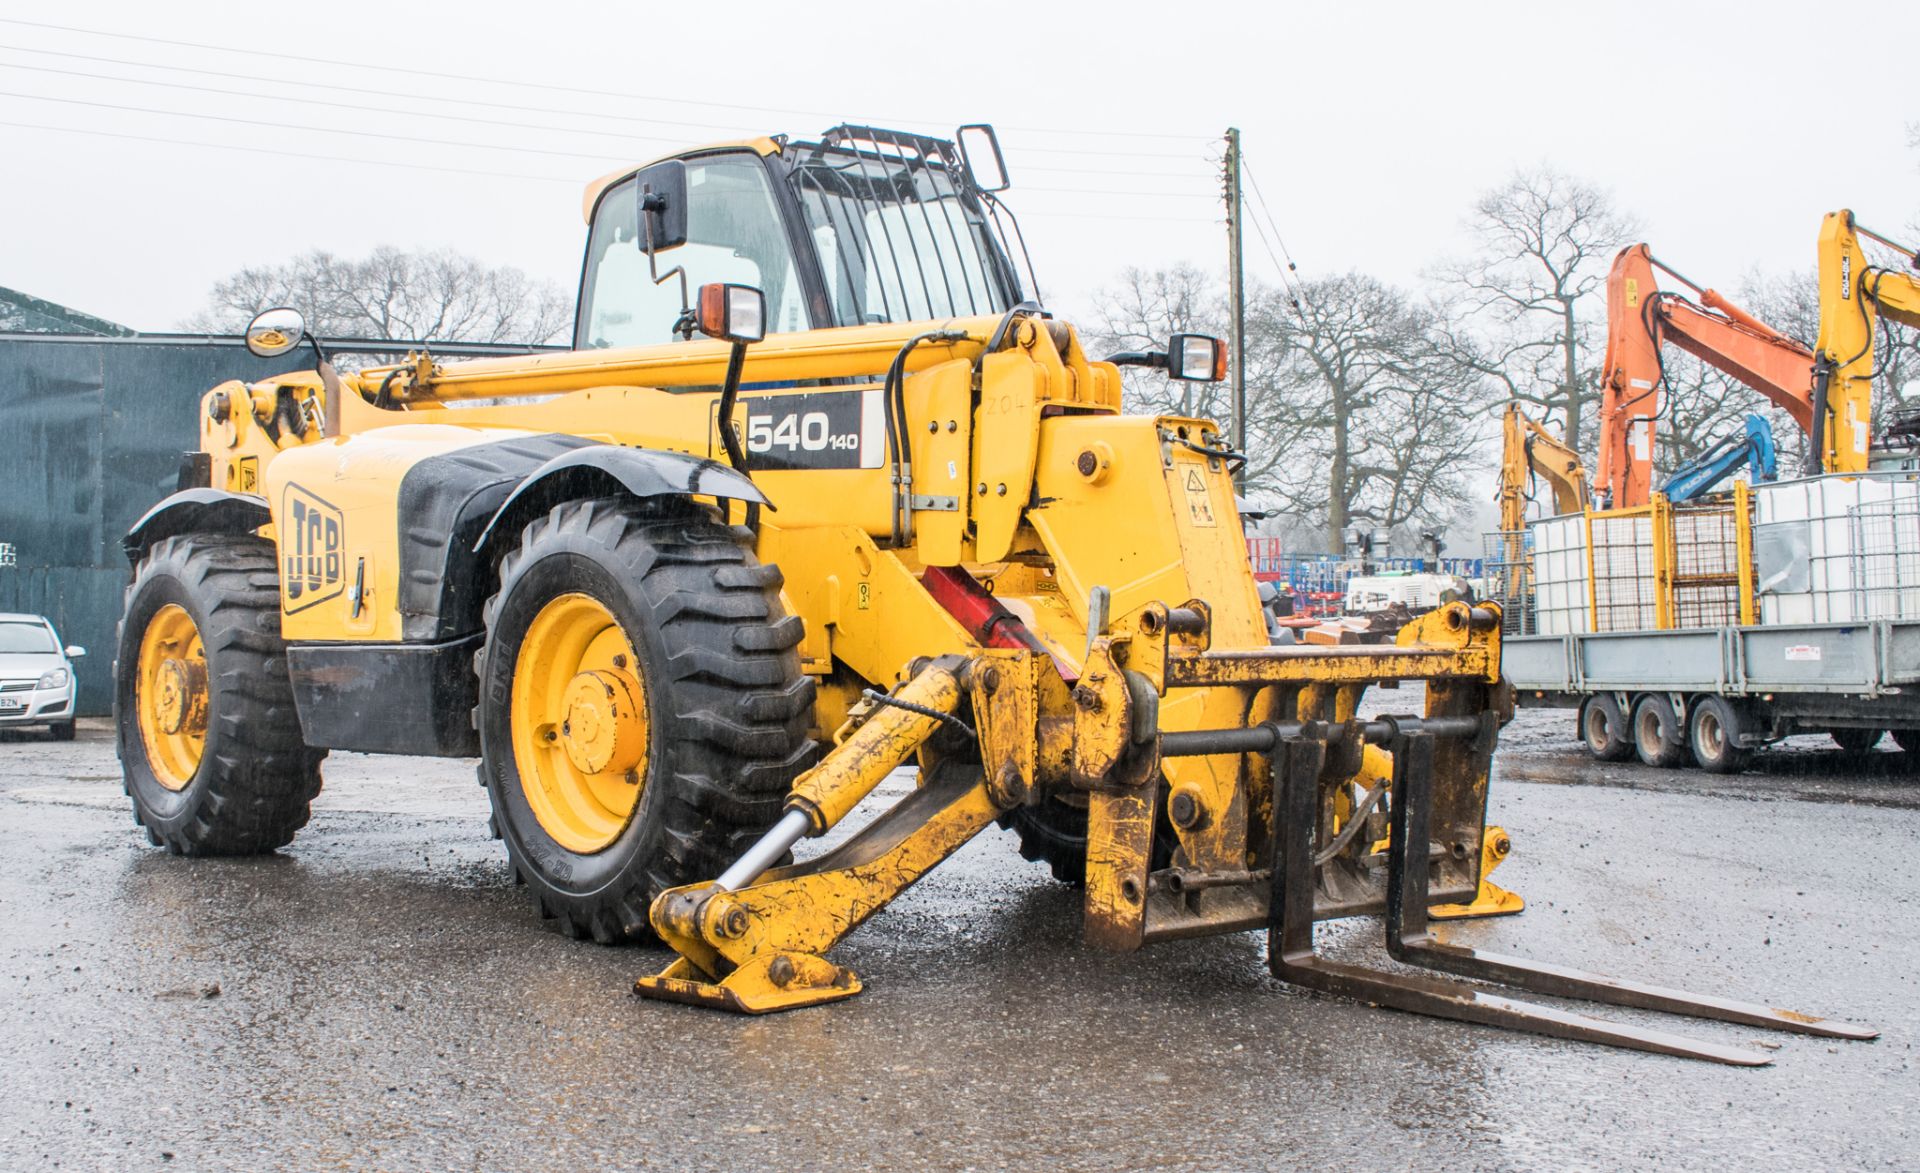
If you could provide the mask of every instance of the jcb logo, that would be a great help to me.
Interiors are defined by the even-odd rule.
[[[338,596],[344,588],[342,536],[343,516],[337,508],[297,485],[289,485],[283,496],[280,543],[285,610],[290,614]]]

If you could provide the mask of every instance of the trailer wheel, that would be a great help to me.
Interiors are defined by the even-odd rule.
[[[815,688],[798,662],[803,623],[781,609],[779,568],[756,561],[748,535],[695,505],[604,498],[564,502],[529,524],[501,567],[499,592],[485,604],[486,642],[479,661],[482,774],[515,877],[529,889],[541,913],[569,935],[609,943],[650,936],[649,907],[664,889],[712,877],[734,862],[780,816],[791,781],[813,756],[807,733]]]
[[[1664,695],[1648,694],[1638,698],[1633,710],[1632,725],[1634,749],[1642,762],[1653,767],[1674,768],[1683,764],[1686,752],[1686,745],[1672,704]]]
[[[1580,711],[1581,733],[1591,755],[1598,760],[1615,762],[1628,760],[1634,753],[1633,741],[1627,736],[1627,722],[1618,705],[1610,694],[1599,694],[1587,699]]]
[[[1707,771],[1720,774],[1734,774],[1744,769],[1751,760],[1751,751],[1740,743],[1744,725],[1738,709],[1722,697],[1706,696],[1695,700],[1688,724],[1690,748],[1699,765]]]
[[[1843,728],[1829,729],[1829,735],[1845,756],[1852,757],[1864,757],[1874,749],[1883,737],[1884,731],[1875,729]]]

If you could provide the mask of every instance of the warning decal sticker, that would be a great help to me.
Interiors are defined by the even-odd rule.
[[[1198,527],[1213,527],[1217,525],[1206,480],[1198,465],[1190,465],[1184,473],[1183,489],[1192,524]]]

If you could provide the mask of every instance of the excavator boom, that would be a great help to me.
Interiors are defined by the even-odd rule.
[[[1530,495],[1528,488],[1534,476],[1544,478],[1550,486],[1555,514],[1581,512],[1588,504],[1589,486],[1585,468],[1577,453],[1520,410],[1517,404],[1508,404],[1503,421],[1503,454],[1500,491],[1501,531],[1513,534],[1525,528],[1525,508]]]
[[[1872,264],[1858,240],[1863,234],[1906,255],[1909,268],[1920,268],[1920,253],[1859,226],[1848,209],[1826,215],[1818,241],[1820,320],[1814,383],[1814,446],[1829,472],[1858,472],[1868,468],[1868,447],[1871,431],[1871,384],[1876,362],[1874,332],[1878,317],[1910,327],[1920,327],[1920,280],[1911,272],[1901,272]]]
[[[1668,341],[1751,387],[1788,412],[1803,430],[1814,431],[1813,351],[1746,312],[1715,290],[1699,288],[1656,260],[1646,244],[1635,244],[1618,253],[1608,279],[1608,337],[1601,407],[1601,439],[1596,483],[1614,507],[1645,505],[1651,488],[1653,442],[1660,409],[1663,378],[1662,347]],[[1700,303],[1659,288],[1655,268],[1663,269],[1700,293]],[[1864,439],[1859,451],[1860,467],[1865,467]]]

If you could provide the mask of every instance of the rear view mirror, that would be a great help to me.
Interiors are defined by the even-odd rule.
[[[1217,382],[1225,379],[1227,372],[1227,348],[1222,340],[1201,334],[1175,334],[1170,338],[1167,356],[1167,373],[1170,378],[1184,381]]]
[[[70,645],[64,648],[63,653],[68,659],[75,659],[84,657],[87,653],[84,647],[76,645]]]
[[[642,250],[650,254],[671,249],[686,243],[688,236],[688,182],[685,162],[670,160],[646,168],[636,175],[637,239]]]
[[[245,342],[247,349],[257,357],[266,358],[278,357],[292,351],[306,336],[306,325],[303,314],[286,306],[266,309],[255,316],[246,329]]]
[[[758,342],[765,336],[765,295],[759,288],[738,284],[711,283],[700,286],[698,293],[697,328],[706,336],[738,344]]]
[[[1011,185],[996,133],[990,124],[969,124],[958,128],[956,136],[961,155],[971,182],[977,190],[987,193],[997,193],[1005,190]]]

